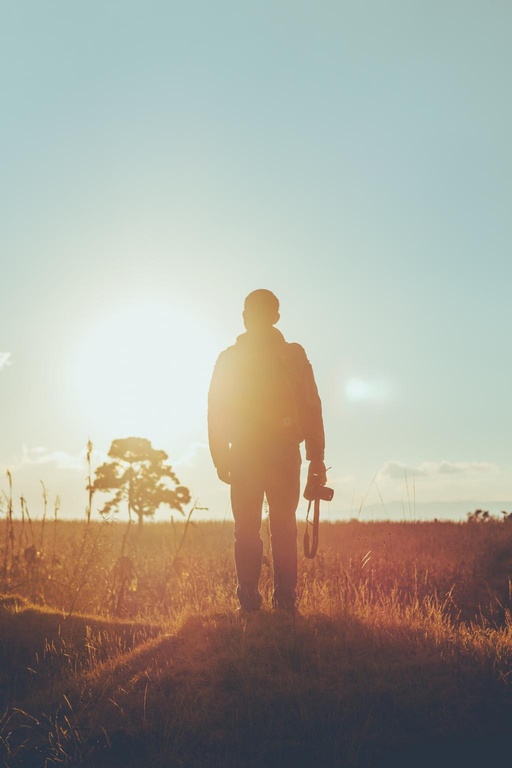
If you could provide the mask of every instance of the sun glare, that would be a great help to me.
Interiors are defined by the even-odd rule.
[[[391,388],[389,382],[382,380],[369,380],[356,378],[352,378],[347,381],[345,385],[345,397],[350,401],[355,402],[372,401],[374,402],[388,400],[391,394]]]
[[[193,429],[205,418],[207,390],[217,351],[206,330],[191,313],[162,305],[147,304],[135,307],[124,307],[98,318],[80,347],[74,371],[75,389],[90,422],[91,434],[111,434],[112,438],[132,435],[143,436],[166,445],[170,438],[176,438]]]

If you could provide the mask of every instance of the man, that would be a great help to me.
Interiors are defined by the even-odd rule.
[[[246,332],[238,337],[235,344],[220,354],[213,373],[208,398],[208,422],[210,450],[219,478],[231,486],[231,502],[235,525],[234,552],[238,583],[237,592],[241,608],[252,613],[260,608],[261,600],[258,585],[262,563],[263,545],[260,534],[264,495],[268,502],[274,575],[273,607],[289,611],[295,608],[297,572],[297,529],[295,516],[300,494],[300,444],[304,439],[310,475],[315,475],[322,486],[327,481],[324,460],[324,433],[321,404],[311,365],[301,345],[286,342],[281,332],[273,326],[279,321],[279,301],[272,292],[259,288],[245,298],[243,317]]]

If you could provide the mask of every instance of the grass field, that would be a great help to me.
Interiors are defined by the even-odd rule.
[[[266,553],[260,586],[264,595],[264,611],[241,619],[235,613],[231,523],[173,523],[145,525],[141,532],[117,523],[27,522],[2,522],[0,529],[0,748],[4,766],[82,765],[87,766],[375,766],[470,765],[493,764],[512,743],[512,626],[508,577],[512,567],[512,526],[508,521],[407,523],[326,523],[321,526],[319,555],[313,562],[300,558],[299,575],[300,608],[296,617],[270,611],[271,569],[267,524],[262,527]]]

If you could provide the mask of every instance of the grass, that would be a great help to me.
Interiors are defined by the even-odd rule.
[[[8,574],[0,607],[0,690],[3,703],[0,736],[5,767],[58,765],[121,766],[326,766],[370,767],[479,764],[512,743],[512,627],[508,581],[512,534],[507,523],[346,523],[321,526],[321,555],[313,562],[300,560],[300,614],[295,618],[270,611],[271,565],[265,564],[261,582],[266,608],[258,615],[236,618],[230,524],[202,523],[192,528],[176,559],[183,529],[178,524],[148,526],[126,552],[133,565],[117,617],[115,573],[123,531],[120,526],[89,525],[84,540],[84,525],[60,522],[56,545],[60,564],[39,562],[37,580],[30,571]],[[53,588],[58,575],[62,590]]]

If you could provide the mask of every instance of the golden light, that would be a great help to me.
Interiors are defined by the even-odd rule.
[[[209,381],[218,350],[209,338],[208,331],[196,318],[193,312],[161,304],[140,304],[134,307],[124,306],[95,318],[79,347],[73,373],[75,393],[91,424],[91,434],[108,434],[115,438],[130,435],[146,437],[163,447],[168,444],[170,437],[177,437],[196,427],[206,419],[206,400]]]

